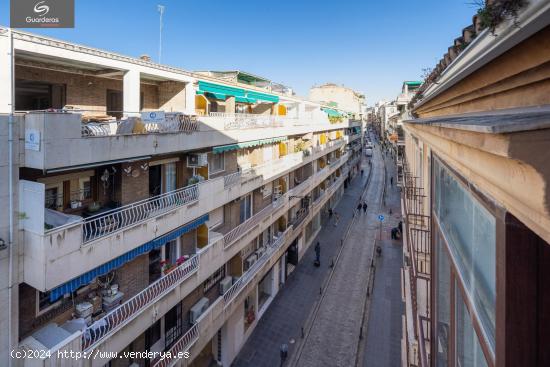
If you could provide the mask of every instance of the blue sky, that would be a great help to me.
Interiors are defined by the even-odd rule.
[[[189,70],[245,70],[293,87],[299,95],[306,96],[311,85],[331,82],[345,85],[365,93],[369,105],[381,99],[393,99],[400,91],[402,81],[419,79],[423,68],[435,65],[464,27],[470,24],[476,9],[471,0],[340,0],[336,1],[288,0],[271,1],[179,0],[132,1],[128,0],[75,0],[76,13],[74,29],[33,29],[29,31],[133,56],[148,54],[156,60],[158,53],[158,33],[159,23],[156,4],[165,4],[162,62]],[[0,0],[0,24],[9,26],[9,0]]]

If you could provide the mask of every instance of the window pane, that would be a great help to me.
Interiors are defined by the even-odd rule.
[[[450,174],[436,159],[434,167],[436,177],[435,200],[434,209],[441,225],[442,230],[449,243],[450,250],[457,263],[458,270],[465,283],[464,287],[473,303],[478,317],[489,338],[488,342],[494,351],[495,309],[496,286],[495,273],[496,222],[494,217],[473,197],[471,193]]]
[[[165,192],[170,192],[176,189],[176,164],[174,163],[168,163],[164,165],[165,173],[165,178],[166,182],[165,187]]]
[[[436,366],[448,366],[449,360],[450,319],[450,264],[444,243],[438,230],[435,234],[436,247],[437,253],[437,301],[436,305],[437,313],[437,337],[436,341],[437,355]]]
[[[458,366],[463,367],[482,367],[487,366],[487,364],[477,336],[473,327],[470,315],[462,297],[461,291],[457,287],[456,294],[456,343],[457,349],[456,353]]]

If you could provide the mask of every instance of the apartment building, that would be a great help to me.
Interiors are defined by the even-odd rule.
[[[312,87],[309,92],[309,99],[330,106],[342,109],[353,115],[354,118],[361,119],[364,112],[364,106],[366,102],[364,94],[363,94],[345,86],[332,83],[326,83],[321,85]]]
[[[404,260],[403,275],[406,304],[403,343],[407,366],[550,366],[549,340],[550,281],[550,170],[550,127],[549,123],[550,99],[550,4],[546,1],[517,2],[511,1],[489,1],[449,49],[412,101],[411,106],[416,118],[404,122],[406,149],[405,155],[402,200],[404,223]],[[491,18],[491,14],[502,14],[504,5],[518,13],[516,17]]]
[[[228,367],[320,229],[322,215],[337,203],[350,179],[358,173],[361,150],[361,121],[347,118],[347,112],[297,97],[292,93],[262,77],[244,75],[260,84],[205,72],[197,73],[33,34],[0,28],[1,65],[13,66],[15,82],[0,95],[0,121],[9,129],[0,129],[1,156],[0,165],[0,200],[11,205],[0,214],[1,302],[10,309],[0,315],[0,328],[11,331],[0,334],[0,359],[3,364],[24,365],[34,361],[9,359],[10,350],[51,351],[38,359],[41,365],[105,366],[209,366],[213,361]],[[135,357],[111,359],[111,352],[189,352],[189,359]],[[94,358],[59,361],[56,351],[93,351],[102,352]],[[0,81],[10,86],[10,67],[1,67]],[[8,117],[13,99],[16,112],[13,122]]]

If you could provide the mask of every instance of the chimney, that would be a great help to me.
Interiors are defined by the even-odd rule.
[[[145,54],[144,54],[139,57],[140,59],[145,61],[147,62],[151,62],[151,57],[149,55]]]

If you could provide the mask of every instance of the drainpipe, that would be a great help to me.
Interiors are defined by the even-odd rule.
[[[9,207],[9,236],[8,240],[9,262],[8,299],[8,336],[9,350],[11,353],[12,347],[12,304],[13,270],[14,234],[14,210],[13,196],[14,192],[13,183],[13,136],[14,114],[14,59],[13,36],[12,29],[9,27],[10,49],[10,67],[11,109],[8,121],[8,173]],[[12,367],[12,358],[9,358],[9,366]]]

